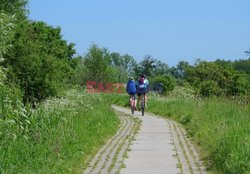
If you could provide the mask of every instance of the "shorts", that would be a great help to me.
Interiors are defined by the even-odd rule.
[[[147,92],[143,93],[137,93],[137,94],[140,98],[141,95],[146,93]]]
[[[130,98],[135,98],[136,101],[136,94],[129,94]]]

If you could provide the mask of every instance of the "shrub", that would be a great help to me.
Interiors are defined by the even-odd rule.
[[[8,80],[12,82],[17,83],[21,88],[24,94],[24,103],[29,102],[34,104],[38,101],[42,101],[48,97],[56,95],[58,88],[62,86],[64,80],[70,77],[72,73],[72,68],[71,59],[75,52],[73,48],[74,44],[68,44],[62,37],[60,28],[54,28],[48,25],[43,22],[35,22],[23,21],[16,25],[14,38],[13,45],[9,51],[5,55],[6,59],[3,63],[5,67],[9,68],[8,74]]]
[[[206,96],[206,97],[214,95],[218,95],[221,94],[222,91],[221,90],[218,86],[218,84],[214,81],[205,81],[201,83],[199,88],[199,92],[202,96]]]
[[[161,76],[157,76],[151,80],[152,82],[150,83],[154,85],[151,85],[152,89],[153,90],[157,90],[162,89],[162,92],[160,93],[166,94],[171,91],[175,88],[176,83],[175,79],[171,76],[167,75],[159,75]]]

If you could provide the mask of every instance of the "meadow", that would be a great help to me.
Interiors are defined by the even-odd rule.
[[[118,117],[110,107],[110,102],[108,101],[99,94],[88,94],[82,89],[73,89],[64,93],[61,97],[48,99],[40,104],[35,110],[28,107],[24,107],[18,99],[6,101],[1,101],[1,113],[5,115],[5,119],[0,119],[0,172],[5,174],[12,173],[82,173],[82,169],[86,167],[86,163],[89,157],[93,155],[104,142],[115,133],[118,127],[119,123]]]

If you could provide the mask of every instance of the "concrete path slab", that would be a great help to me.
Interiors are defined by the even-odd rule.
[[[178,160],[176,156],[175,148],[171,134],[171,131],[167,122],[165,119],[159,117],[155,117],[146,113],[144,116],[141,116],[141,112],[135,112],[134,116],[138,117],[142,120],[142,124],[138,134],[136,135],[135,140],[132,144],[130,148],[131,149],[128,153],[128,158],[124,160],[125,168],[121,169],[120,173],[123,174],[176,174],[181,172],[179,168],[177,168]],[[130,115],[130,110],[128,109],[117,107],[115,106],[114,108],[119,111]]]

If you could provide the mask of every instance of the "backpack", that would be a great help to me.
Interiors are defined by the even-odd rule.
[[[132,94],[136,94],[136,85],[134,81],[129,81],[127,84],[127,93]]]

